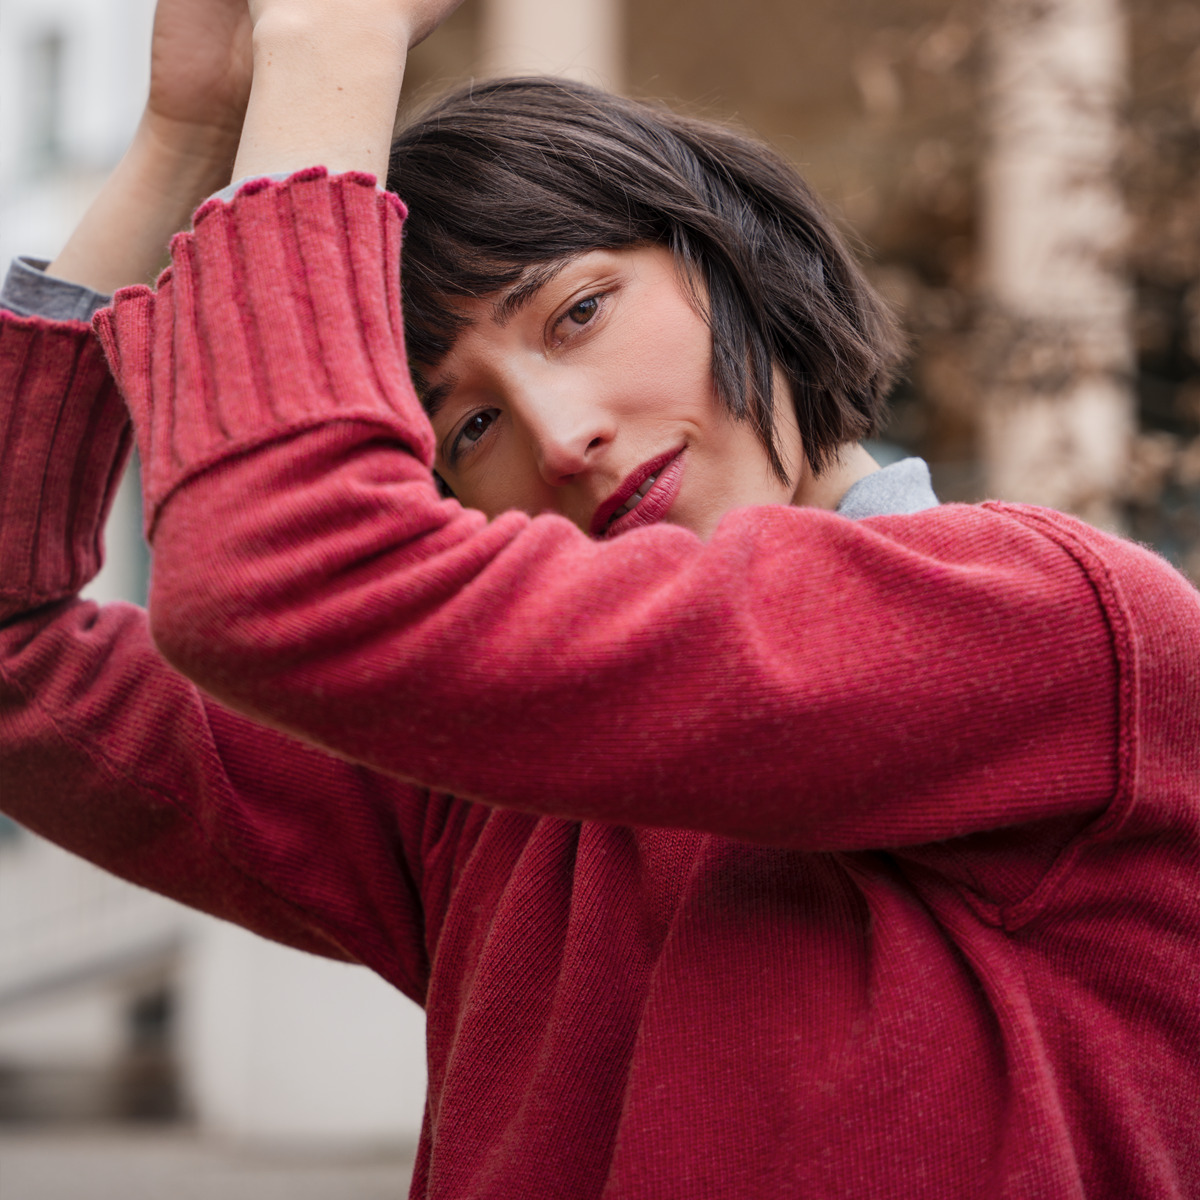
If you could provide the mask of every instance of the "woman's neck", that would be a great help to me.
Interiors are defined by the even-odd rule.
[[[878,471],[880,467],[866,450],[858,443],[850,443],[841,448],[837,459],[830,463],[820,475],[814,475],[806,464],[794,495],[793,504],[835,510],[851,486],[868,475]]]

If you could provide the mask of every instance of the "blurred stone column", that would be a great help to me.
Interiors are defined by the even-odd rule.
[[[1133,353],[1131,290],[1122,265],[1126,221],[1118,183],[1119,112],[1126,81],[1125,31],[1118,0],[988,0],[989,65],[985,110],[990,145],[983,181],[982,213],[983,315],[980,334],[982,456],[987,494],[1069,510],[1110,528],[1118,523],[1116,497],[1124,477],[1136,412],[1131,385]]]
[[[544,73],[564,75],[616,91],[622,84],[621,0],[487,0],[482,15],[482,43],[484,71],[486,75]]]

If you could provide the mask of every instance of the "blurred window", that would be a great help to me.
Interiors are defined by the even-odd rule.
[[[63,120],[63,95],[65,79],[65,38],[60,30],[48,30],[34,36],[29,43],[26,59],[26,98],[28,106],[28,119],[25,126],[29,133],[31,157],[42,170],[58,165],[64,157]]]

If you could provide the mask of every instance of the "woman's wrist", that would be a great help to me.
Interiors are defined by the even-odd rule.
[[[46,273],[109,294],[121,286],[150,281],[165,261],[169,239],[189,224],[192,211],[208,196],[229,182],[236,145],[232,136],[197,126],[183,126],[146,112],[129,147],[59,255],[49,265]]]
[[[335,17],[301,18],[290,12],[271,12],[254,29],[254,82],[233,175],[237,178],[289,172],[320,164],[335,172],[358,170],[385,177],[410,33],[404,21],[395,16],[353,19],[340,8]]]
[[[147,109],[143,115],[131,147],[137,168],[145,177],[148,183],[166,197],[174,197],[180,205],[189,205],[189,214],[203,199],[229,182],[240,137],[240,130],[226,130],[164,118]]]

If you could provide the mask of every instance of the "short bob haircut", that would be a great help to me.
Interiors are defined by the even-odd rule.
[[[791,390],[808,465],[819,474],[842,445],[876,433],[901,352],[894,318],[863,276],[822,205],[792,167],[772,149],[728,128],[559,78],[520,77],[464,86],[441,99],[398,134],[393,144],[388,183],[408,204],[402,273],[407,348],[419,392],[424,390],[424,374],[446,354],[466,321],[454,301],[488,296],[524,277],[535,279],[538,266],[585,252],[650,244],[670,247],[712,332],[714,386],[719,399],[737,419],[750,422],[765,446],[774,471],[787,482],[775,437],[772,368],[778,365]]]

